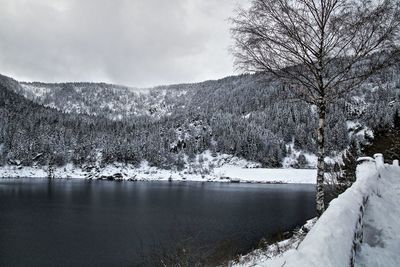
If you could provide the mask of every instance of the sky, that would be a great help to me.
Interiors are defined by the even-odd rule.
[[[239,6],[245,7],[249,5],[250,0],[0,0],[0,73],[22,81],[38,81],[49,82],[82,81],[106,82],[137,87],[146,87],[164,84],[201,81],[220,78],[234,74],[233,57],[229,52],[229,46],[233,44],[230,35],[228,18],[234,15],[234,10]]]

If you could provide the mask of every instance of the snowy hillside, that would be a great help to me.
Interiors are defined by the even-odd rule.
[[[275,80],[261,74],[228,77],[224,79],[193,84],[162,86],[146,89],[138,89],[101,83],[64,83],[56,84],[34,83],[20,83],[10,78],[0,75],[1,92],[5,101],[0,114],[0,142],[3,146],[0,163],[12,164],[17,161],[24,165],[47,165],[52,161],[59,165],[70,163],[81,165],[91,164],[98,153],[102,153],[102,164],[127,163],[138,165],[143,161],[148,161],[150,165],[165,169],[182,168],[182,158],[192,159],[208,150],[212,153],[227,154],[260,163],[264,167],[315,168],[316,110],[302,102],[287,101],[292,96]],[[386,74],[377,75],[347,98],[341,99],[329,107],[326,136],[328,157],[336,159],[340,157],[340,152],[348,148],[352,141],[361,142],[372,137],[374,128],[387,128],[392,125],[395,112],[400,108],[400,68],[396,67]],[[31,105],[30,112],[26,112]]]
[[[149,115],[154,117],[158,117],[170,114],[171,110],[184,104],[179,102],[179,97],[187,93],[185,90],[168,90],[160,88],[144,89],[140,89],[101,83],[62,83],[56,84],[34,83],[20,83],[21,87],[20,94],[27,98],[45,106],[55,108],[61,111],[69,113],[80,113],[88,115],[101,115],[114,120],[118,120],[135,116],[140,116]]]

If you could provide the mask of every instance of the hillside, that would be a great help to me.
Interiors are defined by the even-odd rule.
[[[191,84],[174,85],[143,89],[138,89],[101,83],[62,83],[56,84],[34,83],[21,83],[4,76],[0,77],[4,99],[8,99],[9,105],[2,105],[1,120],[6,122],[1,125],[2,162],[22,161],[26,165],[33,164],[37,154],[44,159],[36,164],[46,164],[56,154],[60,163],[88,164],[97,160],[100,154],[102,163],[116,162],[129,162],[137,164],[145,159],[152,165],[164,168],[180,168],[186,161],[207,150],[215,154],[224,153],[259,162],[268,167],[280,167],[284,161],[286,166],[303,167],[309,165],[302,156],[315,152],[315,130],[316,119],[313,109],[303,103],[294,101],[278,82],[261,74],[228,77],[220,80]],[[327,132],[328,150],[332,156],[345,149],[353,138],[362,142],[371,135],[370,129],[392,126],[395,111],[400,109],[400,72],[398,66],[389,71],[375,76],[357,91],[331,106]],[[18,145],[9,140],[20,140]],[[64,125],[55,128],[54,123]],[[24,152],[28,146],[30,153]],[[48,139],[47,135],[56,137]]]
[[[178,97],[182,93],[186,93],[186,91],[170,90],[167,97],[165,90],[161,89],[154,90],[142,89],[138,89],[115,85],[102,83],[65,83],[49,84],[36,82],[34,83],[20,83],[20,86],[16,92],[33,101],[48,107],[52,107],[67,113],[79,113],[89,115],[101,115],[113,120],[121,120],[135,116],[150,115],[157,117],[165,115],[181,103],[172,101],[168,97]]]

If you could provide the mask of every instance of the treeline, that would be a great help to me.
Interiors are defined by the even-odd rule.
[[[217,153],[226,153],[257,161],[268,167],[279,167],[288,152],[286,144],[293,141],[296,149],[314,153],[316,117],[313,109],[301,102],[295,101],[279,83],[262,74],[238,76],[195,84],[166,86],[149,89],[144,93],[137,93],[128,88],[86,83],[46,84],[21,84],[5,76],[0,76],[0,164],[45,165],[50,163],[60,165],[71,163],[82,165],[98,163],[105,164],[116,162],[137,164],[146,159],[150,164],[164,168],[182,168],[186,156],[190,161],[197,154],[207,150]],[[365,138],[362,132],[363,125],[370,128],[389,127],[394,123],[393,116],[400,107],[400,71],[397,67],[374,77],[350,97],[340,100],[330,107],[327,136],[327,149],[332,153],[346,149],[353,139],[361,140]],[[349,132],[346,124],[348,120],[360,122],[362,126]]]
[[[384,157],[385,161],[391,164],[393,160],[400,160],[400,112],[398,109],[394,115],[394,119],[392,127],[382,127],[378,126],[375,130],[375,138],[370,140],[369,144],[363,148],[363,152],[368,155],[372,155],[376,153],[380,153],[385,152]]]
[[[199,136],[211,136],[200,122],[181,124],[176,122],[182,120],[177,116],[159,119],[155,119],[149,116],[137,116],[133,121],[120,121],[110,120],[100,116],[91,116],[73,113],[64,113],[57,110],[34,103],[9,89],[16,85],[14,81],[3,78],[0,88],[0,164],[42,165],[53,164],[61,166],[67,163],[73,163],[77,165],[84,165],[93,164],[99,161],[103,164],[118,162],[137,164],[146,159],[153,165],[168,168],[182,165],[183,154],[182,149],[174,149],[174,143],[177,139],[179,127],[187,128],[185,135],[192,131],[197,134],[192,142],[185,141],[185,152],[191,156],[207,149],[210,145],[207,139]]]

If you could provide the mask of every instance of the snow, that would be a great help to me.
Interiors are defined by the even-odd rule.
[[[101,166],[102,153],[99,150],[96,155],[96,163],[90,166],[79,167],[71,164],[61,167],[53,167],[54,178],[83,178],[106,179],[131,180],[156,181],[195,181],[230,182],[261,183],[285,183],[314,184],[316,180],[316,169],[278,169],[260,168],[261,164],[253,161],[226,154],[218,154],[214,155],[209,151],[196,155],[193,159],[189,160],[187,156],[184,157],[184,168],[179,171],[176,169],[167,170],[158,168],[150,165],[147,161],[143,161],[139,166],[128,164],[117,163]],[[13,178],[30,177],[35,178],[48,176],[48,167],[33,167],[13,166],[7,165],[0,167],[0,178]]]
[[[43,169],[34,167],[30,167],[10,166],[1,166],[0,169],[0,177],[3,178],[18,178],[23,177],[36,178],[40,178],[47,177],[47,172]]]
[[[121,176],[121,180],[156,181],[191,181],[214,182],[234,182],[257,183],[285,183],[308,184],[315,184],[316,170],[304,169],[279,169],[257,168],[245,168],[232,165],[226,165],[212,169],[185,169],[181,171],[167,170],[149,166],[147,162],[143,162],[139,167],[127,164],[112,164],[99,169],[94,168],[87,170],[68,164],[67,166],[54,168],[54,174],[55,178],[85,178],[106,179],[117,174]],[[34,178],[48,177],[47,167],[30,167],[8,166],[4,166],[0,168],[0,178],[21,178],[23,177]]]
[[[36,85],[23,83],[20,83],[20,84],[23,90],[24,88],[24,96],[27,97],[27,94],[30,93],[34,97],[40,98],[45,96],[46,95],[51,93],[51,88],[43,86]]]
[[[364,156],[365,157],[361,157],[357,158],[357,162],[361,162],[368,161],[374,162],[375,161],[372,157]]]
[[[350,129],[348,130],[354,129],[360,126],[360,123],[352,121],[346,121],[347,128]]]
[[[308,220],[300,229],[292,231],[294,232],[292,237],[288,239],[272,244],[268,245],[264,248],[257,249],[244,256],[240,256],[239,260],[232,262],[232,267],[237,267],[256,266],[260,262],[265,262],[286,252],[293,249],[296,249],[305,236],[310,230],[316,222],[318,218],[314,218],[310,220]]]
[[[349,266],[353,255],[353,238],[356,232],[360,216],[360,206],[362,206],[366,197],[376,192],[378,176],[378,172],[374,162],[365,162],[357,167],[357,180],[353,185],[336,199],[331,202],[329,207],[312,228],[305,238],[299,245],[297,249],[293,248],[286,251],[282,254],[274,257],[266,257],[250,264],[240,266],[265,266],[272,267],[276,266],[317,267],[323,266],[326,267]]]
[[[115,120],[121,120],[127,117],[141,115],[149,115],[155,118],[172,115],[171,109],[180,102],[170,103],[169,99],[173,98],[178,99],[186,94],[187,90],[173,90],[154,88],[137,88],[101,83],[64,83],[58,84],[28,83],[20,82],[20,94],[27,98],[45,106],[53,108],[66,113],[81,113],[94,116],[103,114],[110,119]],[[63,93],[64,85],[68,85],[74,92]],[[106,98],[103,97],[106,93]]]
[[[317,267],[322,266],[327,267],[350,266],[353,259],[355,259],[355,266],[400,266],[400,169],[397,165],[383,164],[382,154],[375,154],[375,160],[369,157],[365,157],[357,168],[357,180],[353,185],[336,199],[331,202],[328,208],[311,229],[303,241],[296,240],[292,242],[288,240],[277,243],[279,253],[271,247],[263,250],[259,249],[241,258],[234,266],[264,266],[273,267],[278,266]],[[362,242],[357,252],[352,248],[361,241],[362,237]],[[363,218],[361,211],[362,206],[366,206]],[[356,235],[361,240],[353,240]]]
[[[383,155],[379,153],[375,154],[374,153],[374,157],[377,168],[381,168],[380,169],[384,167],[384,162]]]
[[[251,112],[247,114],[242,116],[242,118],[247,119],[249,119],[252,113]]]
[[[18,166],[0,166],[0,178],[42,178],[48,176],[48,167],[40,167]],[[69,164],[64,167],[55,168],[54,173],[55,177],[60,178],[85,178],[86,176],[84,171],[80,168],[76,168],[71,164]]]
[[[316,169],[276,169],[258,168],[246,169],[238,167],[230,166],[225,166],[220,168],[215,168],[215,173],[220,177],[228,177],[234,180],[236,179],[245,182],[251,182],[274,183],[286,183],[309,184],[315,184],[317,172]]]
[[[291,151],[291,153],[284,158],[282,162],[283,169],[284,168],[293,168],[293,166],[298,166],[298,160],[300,155],[304,156],[307,162],[307,163],[304,167],[310,169],[316,169],[317,167],[317,162],[318,158],[315,154],[300,150],[298,150],[294,147],[294,143],[293,141],[287,144],[286,145],[286,150]],[[342,160],[342,153],[344,152],[338,152],[340,153],[335,153],[330,156],[326,156],[324,159],[325,163],[330,164],[340,163]]]
[[[346,121],[347,128],[349,131],[349,137],[353,136],[354,135],[359,137],[364,138],[365,135],[372,137],[374,136],[372,129],[371,129],[368,127],[357,121],[352,121],[348,120],[350,121]]]
[[[371,195],[376,188],[378,173],[374,163],[372,162],[366,162],[358,166],[357,171],[357,180],[353,185],[336,199],[331,202],[329,207],[311,230],[299,247],[291,256],[286,259],[286,266],[324,266],[328,267],[341,266],[349,266],[352,255],[353,238],[357,229],[356,228],[360,214],[360,207],[367,196]]]
[[[380,172],[382,179],[379,180],[377,194],[372,195],[365,211],[363,237],[363,242],[356,258],[356,262],[355,266],[400,266],[400,203],[400,168],[396,166],[385,166]]]
[[[287,156],[283,159],[282,166],[285,168],[290,168],[298,163],[298,158],[301,154],[305,156],[307,163],[308,161],[307,167],[310,168],[316,168],[317,164],[317,156],[314,154],[305,152],[300,150],[296,150],[294,146],[294,142],[293,142],[286,144],[286,148],[287,150],[291,149],[291,154]]]

